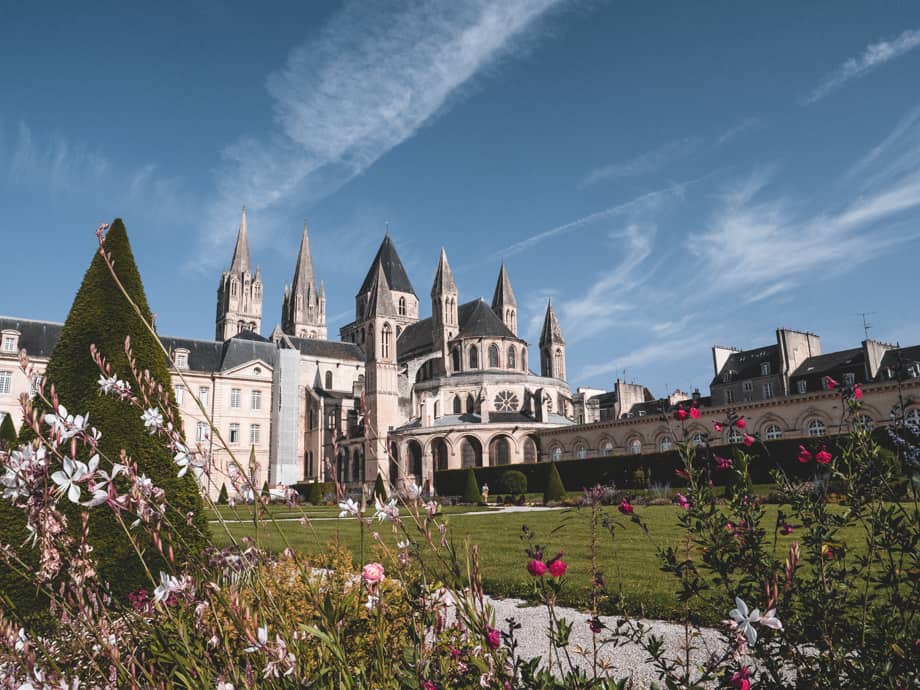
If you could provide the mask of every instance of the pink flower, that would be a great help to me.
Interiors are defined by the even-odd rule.
[[[634,509],[628,500],[629,499],[624,498],[621,502],[617,509],[623,514],[630,515],[634,513]]]
[[[677,494],[676,501],[678,506],[684,509],[688,509],[691,505],[689,500],[682,494]]]
[[[750,671],[747,666],[743,666],[740,670],[734,673],[731,678],[731,686],[737,690],[750,690],[750,683],[749,679],[750,675]]]
[[[488,644],[491,649],[498,649],[501,643],[501,636],[500,631],[496,629],[491,627],[487,627],[487,634],[486,638]]]
[[[674,413],[674,418],[679,421],[683,421],[687,418],[688,414],[686,410],[682,407],[678,407]]]
[[[806,463],[810,462],[813,458],[813,456],[805,447],[800,445],[800,449],[798,457],[798,461],[801,463]]]
[[[833,390],[840,384],[829,376],[824,376],[824,382],[828,390]]]
[[[716,432],[721,433],[723,430],[723,426],[720,422],[716,421],[713,422],[713,427]]]
[[[743,429],[746,427],[746,423],[744,419],[740,418],[735,421],[735,426],[736,426],[741,429]]]
[[[788,535],[792,533],[793,531],[793,526],[787,523],[784,523],[780,529],[780,533],[784,535]]]
[[[595,617],[587,621],[588,625],[590,629],[593,634],[598,634],[603,630],[603,625],[599,619]]]
[[[701,413],[698,407],[694,406],[692,406],[689,411],[689,414],[691,418],[695,419],[699,419],[701,414]]]
[[[860,384],[855,384],[853,391],[853,397],[857,400],[861,400],[863,396],[863,392],[861,388]]]
[[[815,460],[820,464],[824,465],[829,463],[832,459],[832,455],[823,446],[822,448],[815,456]]]
[[[542,561],[537,559],[532,559],[527,565],[527,569],[530,574],[535,577],[539,577],[545,574],[547,567]]]
[[[717,455],[715,456],[716,468],[718,470],[723,471],[727,470],[731,468],[733,463],[732,459],[723,457]]]
[[[379,563],[370,563],[364,566],[362,572],[362,578],[369,584],[375,584],[380,582],[384,577],[384,567]]]
[[[426,680],[422,685],[422,690],[437,690],[437,687],[435,683],[429,680]]]
[[[685,479],[689,479],[690,477],[689,472],[684,469],[678,468],[676,469],[675,470],[675,475],[681,478]]]
[[[754,444],[755,440],[756,439],[752,436],[748,434],[744,434],[743,439],[744,445],[748,447],[750,447]]]
[[[558,559],[552,561],[549,565],[549,572],[552,577],[557,578],[561,577],[565,573],[567,568],[567,564],[563,561]]]

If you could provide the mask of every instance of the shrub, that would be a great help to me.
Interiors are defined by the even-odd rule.
[[[472,468],[468,468],[466,474],[466,483],[463,494],[463,502],[469,504],[478,504],[482,499],[481,493],[474,470]]]
[[[544,491],[543,500],[544,504],[561,501],[565,496],[566,490],[558,471],[555,462],[550,465],[548,480]]]
[[[512,494],[517,494],[526,493],[527,489],[527,477],[522,472],[515,470],[509,470],[500,475],[497,490]]]
[[[263,485],[260,492],[260,496],[263,497],[268,497],[270,496],[270,492],[269,487],[267,480],[263,483]]]
[[[10,414],[5,414],[0,425],[0,449],[11,449],[17,440],[17,434]]]
[[[323,490],[323,484],[319,482],[314,482],[309,485],[306,500],[313,505],[318,505],[322,504],[324,499]]]
[[[373,496],[376,498],[380,498],[381,501],[386,501],[388,497],[385,484],[382,475],[378,473],[374,483]]]
[[[228,504],[229,500],[228,491],[225,483],[222,484],[217,501],[218,504],[223,505]]]

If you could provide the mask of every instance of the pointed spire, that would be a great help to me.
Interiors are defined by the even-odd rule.
[[[324,283],[321,279],[320,284],[320,290],[319,295],[321,300],[325,300],[326,298],[326,293]]]
[[[549,344],[564,344],[561,326],[549,298],[543,326],[540,339],[540,345]]]
[[[315,294],[315,277],[313,271],[312,259],[309,239],[307,223],[305,219],[304,224],[303,233],[292,282],[292,294],[302,294],[304,306],[308,305],[308,298]]]
[[[432,297],[449,292],[457,293],[457,289],[447,258],[445,249],[442,246],[440,254],[439,262],[431,291]]]
[[[366,309],[366,316],[381,315],[395,315],[396,311],[394,305],[390,288],[382,264],[377,263],[377,271],[370,289],[370,293]]]
[[[510,281],[504,262],[502,261],[498,278],[492,300],[491,308],[502,318],[504,309],[508,307],[517,309],[516,300],[513,292]]]
[[[391,290],[413,294],[415,293],[389,234],[387,234],[380,246],[373,260],[360,289],[356,296],[361,296],[368,292],[377,273],[378,267],[382,267],[385,274],[388,286]]]
[[[250,257],[248,244],[246,210],[244,205],[242,209],[241,220],[238,235],[230,268],[230,272],[248,272],[250,269]]]

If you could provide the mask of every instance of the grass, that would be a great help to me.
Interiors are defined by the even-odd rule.
[[[320,505],[316,506],[308,504],[292,508],[284,504],[279,503],[266,506],[266,520],[270,516],[280,520],[289,519],[298,519],[305,515],[309,518],[336,518],[341,511],[337,505]],[[208,509],[208,519],[212,521],[218,519],[251,521],[254,513],[253,505],[243,505],[232,506],[226,505],[218,505]],[[449,514],[495,510],[493,506],[443,506],[441,510],[442,514]],[[373,515],[373,504],[371,504],[366,514]]]
[[[562,551],[569,566],[567,583],[560,603],[587,608],[590,592],[590,511],[575,509],[510,513],[497,512],[493,515],[467,515],[458,510],[445,509],[444,521],[449,524],[454,542],[466,540],[479,545],[483,580],[486,591],[492,595],[528,598],[533,592],[533,583],[526,571],[526,545],[520,536],[524,525],[528,526],[548,559]],[[637,508],[649,530],[649,537],[612,507],[605,510],[616,525],[613,538],[602,528],[599,540],[600,566],[611,594],[619,593],[624,607],[632,614],[660,618],[675,618],[680,613],[675,596],[676,582],[671,575],[661,572],[655,545],[680,547],[686,537],[677,524],[679,508],[672,506],[649,506]],[[364,552],[362,557],[359,525],[352,519],[314,521],[304,526],[296,522],[279,523],[288,542],[298,552],[308,555],[324,552],[330,541],[337,541],[350,548],[357,562],[372,558],[370,533],[365,533]],[[217,545],[230,543],[228,532],[235,538],[256,537],[261,547],[280,552],[287,545],[275,526],[269,524],[256,532],[250,522],[212,528]],[[402,536],[394,535],[388,524],[374,525],[384,542],[391,546]],[[797,535],[778,537],[777,556],[781,561]],[[765,527],[771,528],[775,521],[777,506],[766,506]],[[857,544],[862,536],[855,529],[841,533],[841,539]],[[328,508],[315,516],[331,517],[338,509]]]

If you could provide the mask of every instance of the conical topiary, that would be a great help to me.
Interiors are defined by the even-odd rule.
[[[263,497],[268,497],[270,496],[270,492],[269,487],[267,480],[263,483],[263,485],[260,494]]]
[[[566,491],[555,463],[550,464],[548,480],[544,492],[543,500],[544,504],[561,501],[565,497]]]
[[[100,374],[89,352],[94,344],[120,378],[133,382],[124,348],[125,338],[130,335],[133,354],[139,369],[147,371],[169,393],[172,418],[180,419],[174,400],[166,355],[117,286],[102,257],[96,252],[80,287],[47,366],[44,379],[54,386],[59,399],[72,414],[89,414],[90,423],[102,432],[99,453],[116,463],[122,448],[138,464],[139,470],[165,491],[169,504],[167,518],[171,525],[165,536],[175,553],[177,565],[168,565],[143,530],[133,530],[151,572],[174,571],[184,560],[197,557],[207,542],[207,525],[198,486],[191,472],[180,478],[171,452],[160,437],[147,433],[138,409],[111,396],[99,395],[97,381]],[[100,582],[107,582],[118,598],[139,587],[151,587],[136,553],[109,508],[102,506],[90,510],[89,536]],[[105,247],[113,259],[116,273],[146,321],[151,322],[151,314],[123,222],[116,218],[106,234]],[[26,534],[21,512],[5,503],[0,507],[0,543],[21,544]],[[68,516],[70,532],[76,534],[80,527],[79,512],[84,509],[64,500],[59,504]],[[14,602],[27,608],[47,606],[28,586],[26,600]],[[6,574],[0,574],[0,591],[8,592]],[[193,513],[192,525],[186,525],[186,513]],[[11,510],[16,513],[12,521],[7,519]]]
[[[466,503],[475,504],[481,502],[482,496],[477,480],[476,476],[472,468],[468,468],[465,487],[463,497],[463,502]]]
[[[220,490],[217,502],[220,505],[224,505],[228,504],[229,500],[229,496],[227,488],[225,483],[223,483]]]
[[[314,505],[319,505],[323,503],[323,487],[322,483],[317,481],[310,484],[307,496],[307,501]]]
[[[387,498],[387,493],[384,481],[382,475],[378,474],[374,484],[373,495],[375,498],[378,497],[384,502]]]
[[[0,449],[8,450],[16,446],[17,439],[17,434],[10,414],[5,414],[1,423],[0,424]]]

